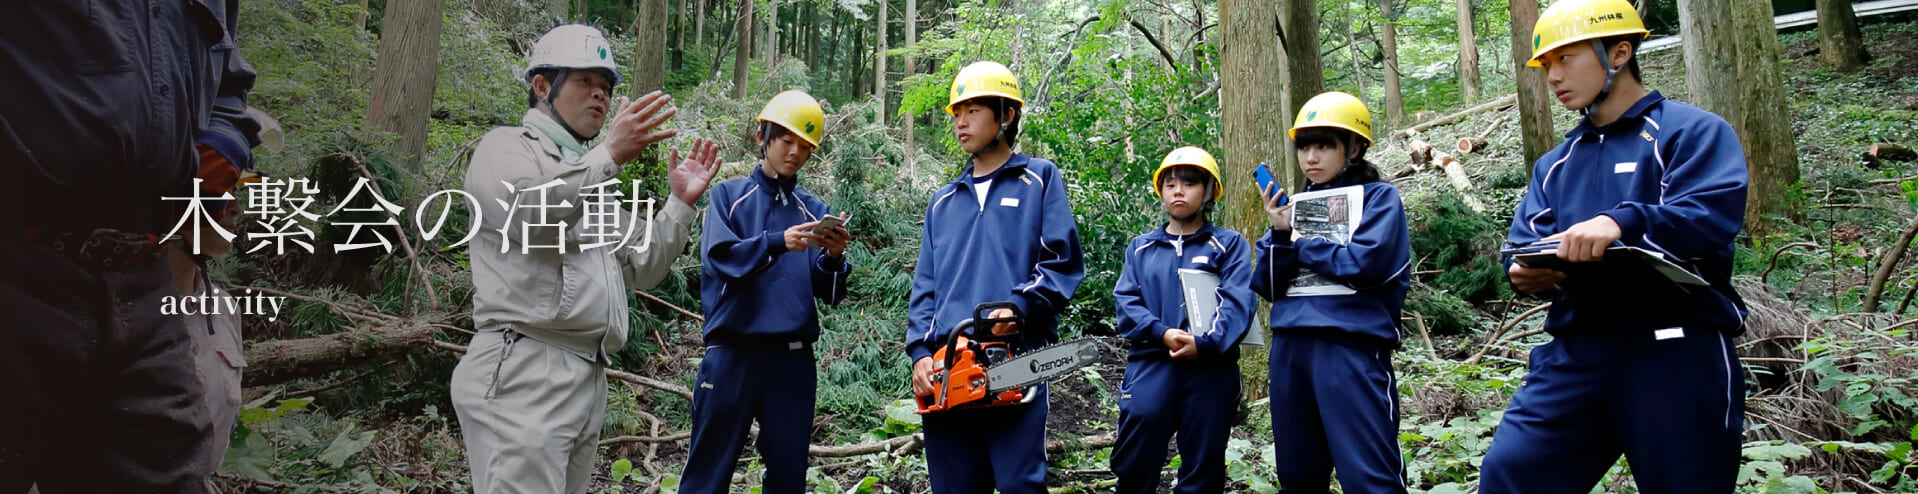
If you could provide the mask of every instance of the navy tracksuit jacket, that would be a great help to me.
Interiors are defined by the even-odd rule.
[[[1083,277],[1083,264],[1077,231],[1061,170],[1050,161],[1016,154],[992,174],[981,205],[970,164],[956,179],[934,192],[927,211],[909,304],[907,350],[913,362],[931,355],[960,321],[971,318],[978,303],[1011,301],[1025,314],[1019,345],[1028,350],[1057,341],[1057,319]],[[1044,445],[1047,395],[1043,388],[1028,404],[937,413],[924,416],[925,448],[934,493],[989,493],[994,487],[1007,494],[1044,493],[1046,472]]]
[[[1119,332],[1129,341],[1131,349],[1119,397],[1120,417],[1118,440],[1110,459],[1120,493],[1154,493],[1166,460],[1167,444],[1176,431],[1181,459],[1176,493],[1220,493],[1226,485],[1225,451],[1240,392],[1237,345],[1245,336],[1257,303],[1250,286],[1253,270],[1250,245],[1240,233],[1209,224],[1191,235],[1171,235],[1162,226],[1134,238],[1126,248],[1123,267],[1114,291]],[[1210,322],[1211,332],[1194,335],[1199,354],[1198,360],[1172,360],[1163,338],[1168,329],[1192,330],[1179,273],[1181,269],[1197,269],[1220,277],[1220,287],[1212,294],[1220,309]]]
[[[767,494],[804,492],[816,387],[816,368],[811,346],[820,333],[814,298],[834,305],[844,298],[849,267],[843,259],[829,258],[822,247],[792,252],[785,247],[784,230],[791,226],[816,220],[830,213],[820,200],[797,188],[795,178],[773,178],[756,168],[750,175],[713,185],[701,238],[701,293],[706,353],[701,362],[692,408],[692,438],[679,490],[687,494],[728,493],[738,454],[755,419],[762,425],[757,444],[766,471],[763,486]]]
[[[1352,184],[1342,175],[1327,183],[1308,186],[1308,191],[1350,186],[1362,187],[1364,206],[1360,222],[1346,245],[1314,237],[1290,241],[1290,231],[1270,231],[1256,245],[1261,254],[1252,282],[1253,291],[1271,301],[1270,396],[1277,471],[1283,493],[1326,493],[1334,469],[1344,492],[1351,494],[1405,493],[1403,461],[1398,444],[1398,393],[1390,358],[1400,341],[1398,320],[1410,282],[1410,238],[1399,192],[1387,182]],[[1357,291],[1351,294],[1310,296],[1286,294],[1297,274],[1308,271]]]
[[[1573,269],[1559,286],[1545,325],[1555,340],[1531,351],[1530,374],[1505,413],[1482,469],[1481,494],[1587,492],[1622,453],[1627,457],[1638,486],[1646,493],[1731,493],[1740,455],[1744,393],[1742,376],[1729,340],[1742,332],[1743,304],[1730,285],[1734,240],[1744,216],[1748,175],[1741,145],[1732,127],[1718,116],[1653,92],[1636,102],[1613,123],[1599,128],[1586,119],[1557,147],[1534,164],[1533,180],[1513,219],[1507,244],[1525,245],[1604,214],[1620,225],[1621,243],[1659,253],[1712,283],[1712,288],[1685,287],[1629,270]]]

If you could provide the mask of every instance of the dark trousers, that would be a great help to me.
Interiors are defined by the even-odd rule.
[[[162,298],[176,295],[166,263],[157,258],[119,269],[85,269],[68,259],[13,238],[0,238],[0,395],[7,397],[0,406],[0,494],[20,493],[36,482],[44,494],[77,492],[202,493],[213,467],[210,454],[211,421],[200,402],[208,398],[198,377],[188,336],[179,316],[162,316]]]
[[[1002,494],[1044,494],[1047,474],[1045,421],[1049,411],[1048,394],[1044,385],[1028,404],[939,412],[922,416],[926,451],[932,492],[936,494],[990,494],[995,488]]]
[[[1281,481],[1281,494],[1327,493],[1334,470],[1344,493],[1352,494],[1405,493],[1404,466],[1398,442],[1398,393],[1389,350],[1368,348],[1313,335],[1275,332],[1270,350],[1269,374],[1272,427],[1275,438],[1276,473]]]
[[[762,487],[764,494],[796,494],[806,492],[806,473],[816,394],[816,363],[810,347],[790,348],[771,346],[751,347],[709,346],[701,362],[692,408],[692,429],[687,464],[683,471],[679,491],[687,494],[728,493],[739,453],[755,420],[761,427],[756,443],[765,471]]]
[[[1656,333],[1644,331],[1592,332],[1563,335],[1531,351],[1530,372],[1505,413],[1482,466],[1481,494],[1587,493],[1622,454],[1628,459],[1636,484],[1645,494],[1711,494],[1732,492],[1737,475],[1743,423],[1744,380],[1728,338],[1715,328],[1674,328]]]
[[[1240,376],[1235,360],[1189,361],[1160,358],[1146,358],[1128,362],[1119,398],[1120,417],[1117,441],[1112,453],[1111,466],[1117,478],[1116,490],[1120,493],[1151,493],[1156,491],[1161,469],[1166,465],[1167,442],[1176,435],[1180,460],[1176,493],[1224,493],[1226,481],[1225,451],[1240,395]]]

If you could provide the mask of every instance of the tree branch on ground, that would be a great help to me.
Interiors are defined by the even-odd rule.
[[[1778,258],[1783,252],[1789,249],[1801,247],[1818,247],[1817,244],[1809,242],[1796,242],[1779,247],[1771,255],[1767,268],[1760,273],[1760,282],[1768,282],[1768,275],[1775,269]]]
[[[1504,338],[1505,333],[1532,316],[1549,309],[1552,303],[1547,302],[1531,308],[1521,313],[1516,317],[1503,323],[1486,339],[1486,343],[1473,355],[1464,362],[1470,364],[1477,363],[1500,343],[1509,338]],[[1516,339],[1530,334],[1520,334],[1508,339]]]
[[[1469,116],[1487,111],[1508,107],[1517,104],[1517,95],[1513,94],[1461,111],[1410,127],[1392,134],[1393,138],[1404,138],[1411,137],[1435,127],[1450,124]]]
[[[1918,235],[1918,218],[1914,218],[1913,222],[1906,228],[1892,248],[1883,253],[1879,260],[1879,266],[1867,286],[1867,290],[1862,301],[1863,310],[1867,312],[1877,312],[1884,285],[1896,268],[1915,235]]]

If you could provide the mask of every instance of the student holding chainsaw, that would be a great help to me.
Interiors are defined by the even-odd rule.
[[[1730,340],[1743,332],[1746,309],[1730,283],[1737,236],[1744,218],[1749,176],[1743,149],[1734,128],[1717,115],[1645,90],[1635,49],[1648,32],[1633,5],[1622,0],[1568,0],[1552,3],[1535,23],[1531,65],[1544,73],[1561,105],[1584,116],[1563,142],[1533,164],[1533,178],[1512,220],[1507,239],[1510,248],[1555,240],[1559,269],[1519,264],[1507,256],[1508,276],[1515,290],[1555,298],[1544,325],[1554,340],[1531,351],[1529,373],[1505,412],[1482,465],[1482,494],[1588,492],[1623,454],[1640,489],[1647,493],[1732,493],[1740,469],[1745,379]],[[1627,266],[1610,264],[1612,247],[1632,247],[1660,255],[1709,285],[1685,287]]]
[[[721,182],[712,188],[701,240],[701,292],[706,352],[701,362],[692,405],[691,442],[679,489],[683,494],[728,493],[739,451],[754,420],[762,427],[756,443],[766,469],[762,485],[765,494],[804,493],[816,389],[816,366],[811,347],[820,334],[815,299],[834,305],[845,297],[849,266],[844,257],[850,234],[843,226],[816,228],[830,212],[824,203],[797,186],[798,172],[823,139],[824,122],[822,106],[804,91],[788,90],[770,100],[755,120],[762,163],[747,176]]]
[[[1250,288],[1252,269],[1251,247],[1240,233],[1211,224],[1206,218],[1224,193],[1215,157],[1198,147],[1182,147],[1167,155],[1151,179],[1169,222],[1135,238],[1126,246],[1123,269],[1114,291],[1119,329],[1131,346],[1119,399],[1120,415],[1118,438],[1110,460],[1120,493],[1154,493],[1166,458],[1168,440],[1177,435],[1181,461],[1175,493],[1221,493],[1226,485],[1225,450],[1239,397],[1238,345],[1246,333],[1257,300]],[[1197,270],[1217,284],[1205,297],[1216,301],[1216,312],[1195,315],[1187,302],[1181,271]]]
[[[1016,307],[991,310],[988,317],[1022,320],[977,327],[977,333],[1009,339],[1012,359],[1025,352],[1034,352],[1057,340],[1057,320],[1084,275],[1080,247],[1061,169],[1050,161],[1014,152],[1024,102],[1018,81],[1010,70],[995,62],[978,62],[963,68],[950,86],[948,107],[956,140],[971,156],[961,174],[933,194],[925,217],[921,248],[910,298],[906,349],[913,363],[912,388],[922,405],[934,394],[935,352],[945,348],[961,321],[976,318],[975,308],[984,303],[1007,302]],[[1045,423],[1048,408],[1045,386],[1036,386],[1018,403],[941,411],[924,414],[925,447],[933,492],[941,494],[1001,492],[1015,494],[1046,492]],[[1030,367],[1012,366],[1000,375],[1022,384],[1048,378],[1044,371],[1023,375],[1012,371],[1042,368],[1035,360]]]
[[[1349,214],[1327,210],[1351,206],[1333,201],[1311,201],[1315,217],[1300,216],[1295,226],[1294,209],[1276,183],[1262,190],[1271,230],[1256,244],[1261,256],[1252,281],[1252,289],[1271,302],[1270,399],[1278,476],[1285,493],[1325,493],[1335,469],[1344,492],[1354,494],[1405,493],[1404,468],[1398,442],[1398,396],[1390,356],[1400,343],[1399,318],[1409,284],[1410,240],[1400,195],[1363,156],[1372,143],[1370,113],[1359,99],[1346,93],[1327,92],[1306,101],[1290,131],[1309,192],[1356,188],[1362,205],[1354,225]],[[1324,228],[1342,216],[1347,223]],[[1323,234],[1343,227],[1344,235]]]

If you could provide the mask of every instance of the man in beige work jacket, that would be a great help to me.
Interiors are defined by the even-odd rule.
[[[478,332],[452,375],[451,396],[462,430],[476,493],[584,493],[591,477],[607,398],[606,357],[623,347],[628,336],[627,290],[655,286],[682,252],[696,214],[693,206],[706,190],[717,169],[717,146],[701,139],[685,161],[673,150],[668,175],[670,192],[649,220],[631,213],[651,208],[618,206],[618,196],[631,185],[615,183],[623,166],[648,146],[674,135],[674,131],[654,131],[675,112],[667,107],[671,98],[656,92],[629,103],[612,103],[611,92],[621,79],[606,39],[593,27],[575,24],[556,27],[537,42],[521,78],[530,84],[527,111],[520,126],[494,128],[478,143],[463,186],[482,207],[470,251],[474,290],[474,324]],[[609,218],[626,237],[604,235]],[[605,141],[587,147],[610,119]]]

